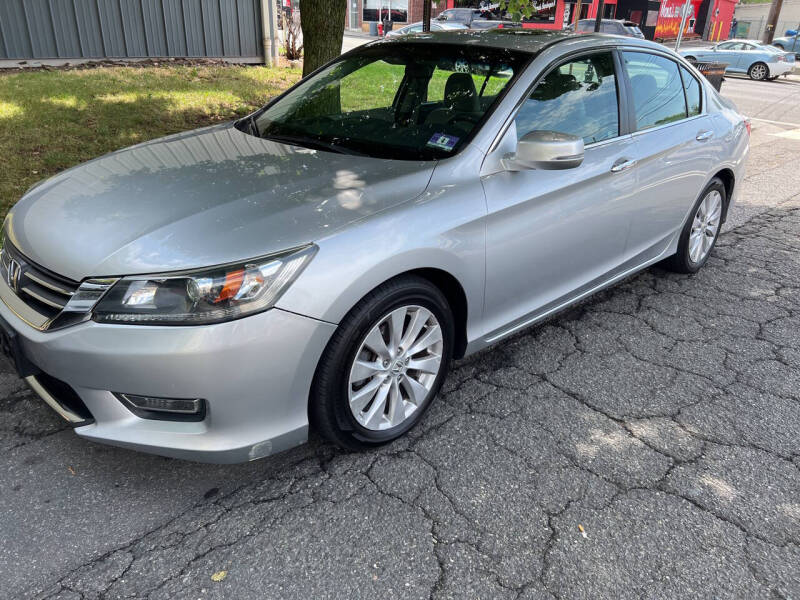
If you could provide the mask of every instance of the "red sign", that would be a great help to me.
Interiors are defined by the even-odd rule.
[[[686,3],[686,0],[663,0],[660,8],[654,38],[677,38],[682,18],[682,10]],[[684,28],[684,34],[692,32],[694,28],[694,24],[697,17],[702,0],[691,0],[688,8],[688,12]]]

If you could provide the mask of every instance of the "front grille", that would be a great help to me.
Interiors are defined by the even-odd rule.
[[[71,280],[48,271],[32,263],[22,255],[19,251],[6,240],[0,253],[0,275],[16,295],[30,308],[50,321],[59,315],[78,289],[80,284]]]

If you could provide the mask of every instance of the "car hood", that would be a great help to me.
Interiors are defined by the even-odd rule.
[[[319,240],[349,223],[420,195],[425,189],[433,172],[434,162],[397,161],[331,153],[281,144],[245,134],[229,123],[159,139],[112,153],[61,173],[29,191],[10,212],[5,225],[7,238],[28,258],[49,270],[72,279],[148,273],[194,268],[244,260]]]

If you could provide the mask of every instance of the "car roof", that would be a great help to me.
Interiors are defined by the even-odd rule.
[[[513,28],[478,30],[473,29],[438,31],[410,36],[398,36],[369,43],[365,46],[373,47],[380,44],[408,43],[413,44],[457,44],[511,50],[534,54],[539,52],[548,46],[571,39],[582,42],[582,46],[591,41],[616,41],[620,43],[664,50],[664,46],[650,41],[627,37],[599,33],[579,34],[571,32]]]

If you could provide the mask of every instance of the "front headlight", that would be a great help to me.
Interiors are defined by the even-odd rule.
[[[119,280],[94,308],[93,317],[98,322],[186,325],[214,323],[233,319],[269,309],[300,273],[316,252],[317,246],[310,245],[280,254],[241,263],[188,272],[126,277]]]

